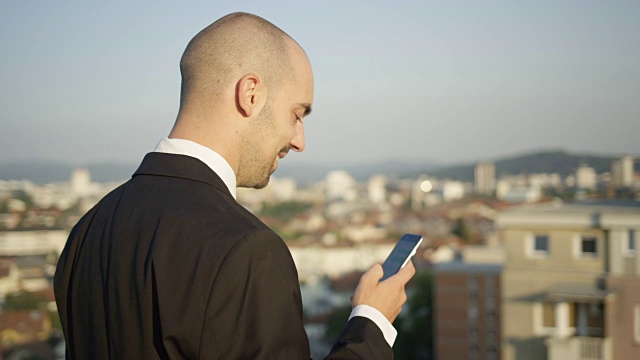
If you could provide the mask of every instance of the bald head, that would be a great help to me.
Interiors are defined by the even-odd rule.
[[[291,78],[292,74],[288,46],[293,40],[283,31],[263,18],[247,13],[233,13],[218,20],[197,34],[190,42],[185,50],[180,63],[182,77],[181,108],[210,106],[228,86],[247,73],[253,73],[259,76],[266,87],[275,88],[283,81]]]
[[[313,75],[310,62],[302,48],[284,32],[269,22],[257,16],[244,13],[234,13],[221,18],[197,34],[187,46],[181,60],[182,86],[180,108],[176,121],[169,137],[190,140],[211,149],[223,157],[236,173],[238,186],[261,187],[267,184],[270,174],[276,169],[278,160],[284,157],[290,149],[299,152],[304,150],[304,131],[301,120],[310,112],[313,99]]]

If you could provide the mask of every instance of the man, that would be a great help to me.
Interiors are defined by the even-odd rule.
[[[295,266],[283,240],[235,201],[235,186],[260,188],[266,186],[278,163],[291,150],[304,151],[303,118],[310,113],[313,100],[313,77],[310,64],[302,48],[276,26],[254,15],[237,13],[225,16],[196,35],[188,45],[181,60],[182,83],[180,109],[173,130],[142,163],[131,179],[108,195],[79,221],[72,231],[60,259],[55,276],[55,292],[67,345],[67,359],[309,359],[309,347],[303,324],[300,292]],[[414,272],[413,264],[381,283],[382,268],[376,264],[362,277],[353,297],[354,311],[328,358],[353,359],[391,359],[395,331],[391,325],[405,300],[404,286]]]

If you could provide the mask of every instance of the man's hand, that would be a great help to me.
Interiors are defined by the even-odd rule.
[[[398,273],[381,282],[378,281],[383,277],[383,270],[381,264],[375,264],[361,277],[353,298],[353,306],[362,305],[368,305],[378,310],[392,323],[401,311],[402,305],[406,302],[407,298],[405,288],[406,283],[412,278],[415,273],[415,268],[410,260],[406,266],[398,271]]]

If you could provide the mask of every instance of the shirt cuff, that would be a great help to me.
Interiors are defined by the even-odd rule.
[[[385,339],[391,348],[394,343],[397,336],[397,332],[396,330],[385,316],[381,312],[374,308],[370,306],[366,305],[358,305],[354,307],[349,317],[349,321],[352,317],[359,316],[364,317],[369,319],[375,323],[379,327],[383,334]]]

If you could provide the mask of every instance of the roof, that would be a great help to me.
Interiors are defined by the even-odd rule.
[[[542,226],[547,227],[551,226],[585,228],[640,227],[640,201],[630,200],[602,200],[600,201],[588,201],[565,203],[560,201],[531,205],[521,206],[502,211],[498,214],[497,221],[498,227],[502,228],[514,226]]]
[[[12,329],[20,333],[24,333],[32,331],[39,332],[43,331],[45,328],[45,321],[48,321],[49,315],[45,310],[13,310],[11,311],[0,311],[0,329]]]
[[[435,272],[465,273],[482,274],[497,274],[501,273],[503,266],[495,264],[467,263],[460,261],[453,261],[451,262],[446,262],[435,264],[433,268]]]
[[[601,302],[612,292],[597,288],[595,286],[587,284],[578,284],[573,283],[569,284],[557,284],[551,287],[544,295],[544,300],[552,302],[570,301],[583,302]]]

